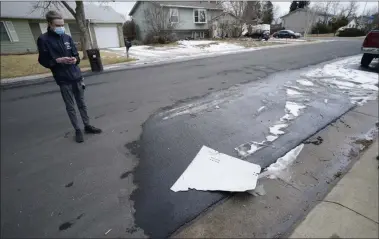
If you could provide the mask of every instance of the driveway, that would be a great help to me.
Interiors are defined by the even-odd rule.
[[[161,109],[192,98],[200,99],[206,94],[250,82],[257,90],[256,95],[263,88],[267,94],[276,92],[277,86],[290,79],[287,78],[265,81],[272,73],[297,69],[342,57],[358,54],[361,41],[340,41],[272,49],[196,60],[173,64],[100,74],[85,79],[87,84],[86,99],[93,124],[103,129],[104,134],[96,136],[86,136],[84,144],[76,144],[73,140],[73,133],[57,86],[52,83],[2,90],[1,97],[1,237],[121,237],[166,236],[209,204],[209,198],[216,200],[221,196],[214,194],[204,201],[198,194],[188,194],[192,204],[199,202],[198,206],[189,208],[188,201],[173,201],[167,198],[169,189],[150,191],[144,188],[144,179],[150,181],[152,175],[169,185],[172,179],[181,174],[183,165],[174,169],[167,164],[171,159],[160,164],[152,163],[154,174],[144,174],[141,167],[134,172],[136,165],[147,165],[129,152],[138,152],[138,144],[132,143],[140,138],[141,126],[153,113],[159,113]],[[179,128],[174,121],[159,122],[158,127],[164,124],[169,130],[154,135],[153,140],[163,140],[172,135],[174,140],[180,135],[173,132],[185,132],[183,128]],[[143,216],[145,212],[140,206],[149,201],[163,205],[162,210],[158,209],[147,217]],[[214,138],[219,134],[228,134],[220,121],[219,128],[207,128],[206,124],[199,125]],[[195,150],[192,146],[180,145],[185,151],[178,151],[178,156],[185,154],[187,160]],[[336,94],[336,99],[343,103],[339,109],[340,113],[350,107],[345,98]],[[188,209],[184,214],[166,218],[177,209]],[[153,125],[151,120],[145,124],[142,138]],[[203,141],[197,141],[199,135],[193,135],[193,144],[200,145]],[[155,229],[163,222],[168,223],[159,230]],[[139,190],[131,199],[132,193],[138,186]],[[256,105],[259,100],[252,99],[251,105]],[[230,115],[229,121],[240,120]],[[141,146],[145,147],[150,141],[145,141]],[[233,95],[233,87],[229,92]],[[319,127],[321,124],[311,126]]]

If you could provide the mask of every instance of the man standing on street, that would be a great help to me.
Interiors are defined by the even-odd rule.
[[[79,55],[72,39],[69,35],[65,34],[64,21],[61,15],[54,11],[49,11],[46,15],[46,19],[48,23],[48,31],[40,36],[37,41],[39,56],[38,61],[43,66],[50,69],[56,82],[59,86],[66,108],[68,115],[73,126],[76,131],[76,142],[80,143],[84,141],[82,132],[79,125],[76,115],[74,98],[77,104],[84,126],[85,133],[98,134],[102,132],[102,130],[90,125],[89,118],[87,114],[87,108],[84,99],[84,90],[85,86],[83,82],[83,78],[79,67],[80,59]]]

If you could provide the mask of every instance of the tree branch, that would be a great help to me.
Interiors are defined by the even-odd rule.
[[[36,3],[35,3],[32,8],[30,12],[28,13],[30,14],[37,10],[38,9],[43,9],[43,12],[46,12],[49,8],[52,2],[50,1],[46,2],[40,1]]]
[[[61,2],[66,8],[74,17],[75,19],[76,17],[76,13],[66,1],[61,1]]]

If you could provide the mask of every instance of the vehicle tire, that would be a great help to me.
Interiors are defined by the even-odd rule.
[[[368,67],[373,59],[374,58],[373,55],[365,53],[364,53],[361,60],[361,66],[364,67]]]

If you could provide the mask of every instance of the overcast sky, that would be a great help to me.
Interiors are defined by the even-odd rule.
[[[132,8],[135,2],[136,1],[117,1],[113,3],[109,3],[110,7],[111,6],[118,12],[125,16],[127,16],[129,12]],[[274,5],[274,6],[278,6],[279,9],[278,14],[280,16],[284,15],[289,12],[289,8],[291,1],[279,1],[281,2],[272,1]],[[358,11],[358,15],[360,15],[363,11],[366,4],[366,9],[377,8],[378,6],[378,1],[375,1],[371,0],[371,1],[364,2],[366,1],[358,2],[360,7]],[[346,4],[349,2],[344,2],[341,4]]]

